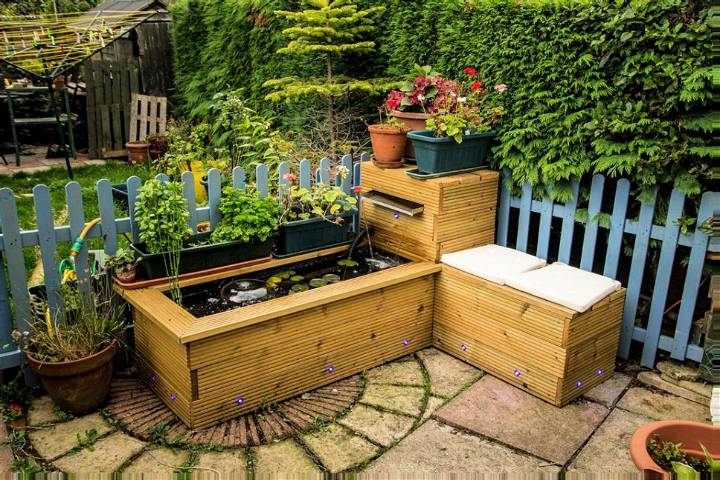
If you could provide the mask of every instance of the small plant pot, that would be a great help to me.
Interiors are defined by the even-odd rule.
[[[343,242],[348,240],[353,214],[342,215],[343,223],[337,224],[319,217],[306,220],[298,220],[285,223],[280,226],[278,238],[276,245],[276,254],[283,256],[290,255],[294,253],[318,249]]]
[[[415,148],[417,165],[420,172],[434,174],[481,167],[486,165],[486,158],[489,145],[491,140],[495,135],[495,131],[464,135],[462,143],[458,143],[452,138],[446,137],[436,138],[434,130],[424,130],[422,131],[413,131],[407,134]]]
[[[148,150],[149,144],[145,142],[129,142],[125,144],[128,151],[128,162],[134,165],[147,163],[148,159]]]
[[[134,268],[120,270],[114,272],[114,276],[122,283],[131,283],[135,281],[137,274],[137,267],[132,267]]]
[[[681,450],[690,456],[702,459],[706,458],[700,444],[707,448],[714,460],[720,460],[720,427],[697,422],[677,420],[668,420],[649,423],[639,428],[632,436],[630,442],[630,455],[634,464],[643,474],[645,480],[670,480],[671,474],[657,465],[649,453],[647,447],[649,440],[655,438],[663,442],[682,443]]]
[[[431,114],[425,113],[420,113],[397,111],[393,111],[391,115],[406,126],[412,131],[425,130],[426,128],[426,122],[431,116]],[[406,147],[404,156],[408,159],[415,159],[416,157],[415,150],[412,142],[408,140]]]
[[[373,161],[379,168],[399,168],[403,166],[402,160],[408,140],[406,135],[409,130],[407,127],[402,128],[389,125],[370,125],[368,128],[370,135],[373,151]]]
[[[104,403],[108,395],[113,373],[113,359],[119,347],[119,343],[115,339],[107,347],[95,354],[79,360],[60,362],[46,362],[36,359],[31,352],[26,352],[28,363],[33,371],[39,376],[44,387],[55,404],[63,410],[68,411],[76,415],[83,415],[96,410]]]

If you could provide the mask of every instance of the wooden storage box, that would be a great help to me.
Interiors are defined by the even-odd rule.
[[[588,311],[580,313],[507,286],[493,283],[444,264],[437,281],[433,333],[433,344],[438,348],[484,370],[557,406],[563,406],[612,375],[618,346],[625,293],[625,289],[618,290],[596,304]]]
[[[232,418],[261,406],[277,402],[341,379],[428,346],[431,342],[435,276],[441,266],[428,262],[406,264],[305,292],[198,318],[176,304],[159,288],[117,291],[133,306],[137,355],[142,377],[169,407],[191,428],[198,429]],[[308,254],[182,282],[182,286],[194,285],[221,278],[246,274],[306,259],[317,254]]]
[[[373,241],[382,248],[410,258],[438,261],[442,254],[494,242],[495,222],[499,177],[499,172],[486,170],[425,180],[414,179],[405,174],[406,169],[380,169],[371,162],[362,162],[361,180],[364,192],[378,192],[422,205],[422,213],[415,216],[396,214],[396,210],[380,206],[369,201],[363,201],[361,211],[362,220],[373,228]]]

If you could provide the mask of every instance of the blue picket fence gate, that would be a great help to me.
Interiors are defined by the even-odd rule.
[[[572,182],[573,198],[565,204],[552,202],[549,192],[542,200],[533,199],[533,186],[525,184],[519,197],[513,196],[503,181],[498,210],[497,244],[505,246],[510,245],[519,250],[534,254],[544,259],[555,260],[618,279],[619,266],[623,256],[624,240],[632,246],[632,255],[626,283],[627,293],[623,317],[621,338],[618,356],[628,359],[632,340],[643,343],[642,365],[654,367],[658,349],[668,352],[673,359],[700,361],[703,353],[702,347],[689,342],[706,254],[710,249],[708,235],[697,229],[692,233],[681,233],[678,221],[683,215],[686,197],[680,190],[672,190],[664,226],[653,224],[657,202],[657,191],[652,195],[653,200],[640,204],[638,219],[628,218],[631,183],[626,179],[617,180],[613,197],[606,194],[607,177],[595,175],[592,179],[587,205],[587,220],[580,222],[576,219],[580,186],[579,181]],[[673,336],[662,334],[671,278],[679,247],[689,247],[689,254],[676,323]],[[652,284],[652,294],[646,327],[636,325],[636,321],[651,240],[661,242],[657,271]],[[705,192],[701,198],[696,225],[701,225],[712,216],[720,214],[720,192]],[[550,253],[553,218],[560,221],[560,235],[553,245],[557,250],[557,255]],[[584,228],[582,242],[574,242],[575,228],[581,224]],[[598,245],[605,249],[604,265],[596,265],[599,253]],[[511,209],[518,211],[516,223],[511,224]],[[599,220],[604,215],[609,215],[609,225],[603,225]],[[600,228],[607,230],[607,236],[599,242]],[[516,227],[516,238],[508,239],[512,227]],[[533,249],[529,248],[531,233],[536,240]],[[533,221],[537,223],[536,237],[531,228]],[[580,249],[580,255],[573,256],[573,247]],[[713,243],[712,250],[720,251],[717,244]],[[610,211],[604,210],[603,206],[611,206]]]
[[[48,186],[36,185],[33,190],[37,229],[22,232],[19,227],[14,193],[9,188],[0,188],[0,265],[5,264],[8,272],[9,286],[5,274],[0,274],[0,369],[15,367],[22,363],[22,355],[11,339],[12,330],[28,330],[32,316],[23,248],[39,246],[50,312],[56,312],[60,279],[58,269],[57,244],[64,242],[72,242],[81,232],[89,219],[85,219],[80,184],[70,181],[65,188],[65,194],[69,225],[55,226]],[[133,242],[139,241],[138,227],[134,219],[134,203],[142,182],[138,176],[127,178],[129,217],[116,218],[116,207],[113,201],[112,184],[107,180],[99,180],[96,184],[98,206],[101,221],[90,230],[86,238],[102,238],[104,252],[111,256],[118,249],[118,235],[129,234]],[[334,167],[329,159],[321,159],[314,172],[310,160],[300,161],[295,172],[300,187],[310,187],[313,182],[335,183],[348,193],[359,183],[360,165],[353,162],[352,155],[344,155]],[[191,172],[182,173],[183,193],[189,208],[189,225],[195,233],[199,222],[209,222],[213,228],[220,217],[218,209],[222,186],[222,174],[218,169],[208,171],[208,206],[196,207],[195,180]],[[75,258],[78,283],[82,288],[90,288],[89,256],[87,248],[83,248]],[[255,168],[255,187],[261,197],[272,193],[268,166],[261,164]],[[232,170],[232,185],[238,188],[245,188],[247,176],[242,166]],[[292,170],[287,163],[281,163],[278,169],[277,183],[281,188],[291,183],[284,177]],[[333,175],[338,167],[348,168],[348,176]],[[164,175],[157,175],[158,179],[169,179]],[[363,161],[368,159],[366,154],[359,157]]]

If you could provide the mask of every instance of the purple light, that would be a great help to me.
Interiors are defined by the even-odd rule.
[[[513,373],[515,377],[520,377],[522,374],[521,370],[517,369],[515,369]]]
[[[157,376],[153,374],[149,376],[149,381],[154,384],[157,380]]]
[[[402,345],[406,347],[409,345],[410,341],[409,339],[405,339],[402,341]]]
[[[576,388],[579,388],[583,386],[585,384],[580,380],[578,380],[575,385],[576,385]]]
[[[170,393],[169,398],[171,401],[175,401],[176,400],[176,396],[172,393]]]
[[[461,351],[466,352],[468,348],[467,345],[463,344],[460,347]]]
[[[245,397],[238,397],[235,402],[237,406],[242,406],[245,402]]]
[[[400,219],[400,213],[396,211],[396,212],[393,213],[393,218],[397,220],[398,219]]]
[[[329,365],[326,369],[327,373],[331,374],[334,373],[335,369],[336,368],[332,365]]]
[[[600,368],[596,370],[596,375],[599,376],[603,376],[605,372],[604,373],[604,369]]]

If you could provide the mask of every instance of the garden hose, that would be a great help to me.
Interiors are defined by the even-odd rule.
[[[88,223],[81,232],[79,236],[75,240],[70,252],[71,257],[75,257],[77,255],[84,245],[87,235],[92,228],[102,220],[100,218],[96,218]]]

